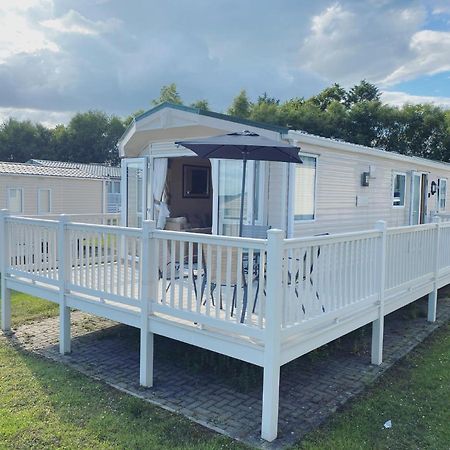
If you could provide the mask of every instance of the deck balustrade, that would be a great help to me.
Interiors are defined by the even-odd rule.
[[[102,220],[95,223],[80,223],[69,217],[39,219],[13,216],[3,210],[0,220],[2,291],[2,329],[9,330],[11,323],[10,289],[15,289],[59,303],[61,311],[61,352],[70,352],[70,308],[75,308],[136,327],[141,329],[141,358],[140,381],[145,387],[153,384],[153,333],[160,334],[252,363],[264,367],[262,437],[272,441],[277,435],[279,373],[280,366],[328,342],[371,322],[373,326],[372,363],[382,363],[383,323],[385,315],[425,295],[429,295],[429,321],[436,320],[437,288],[450,283],[450,222],[387,229],[381,222],[372,230],[344,234],[288,239],[278,230],[268,230],[268,239],[241,238],[157,230],[152,222],[146,220],[142,229],[108,225]]]

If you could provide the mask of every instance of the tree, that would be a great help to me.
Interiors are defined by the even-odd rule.
[[[109,116],[103,112],[99,111],[87,111],[89,112],[76,114],[71,120],[65,130],[66,136],[59,136],[64,143],[66,155],[61,155],[63,160],[68,161],[89,163],[96,162],[96,163],[117,164],[119,159],[117,143],[125,128],[123,122],[118,118],[114,116]],[[64,134],[61,130],[60,134]]]
[[[203,100],[198,100],[190,105],[191,107],[206,111],[208,111],[210,110],[208,101],[205,99],[201,99]]]
[[[145,112],[145,110],[143,109],[139,109],[137,110],[128,116],[123,120],[123,124],[124,124],[126,128],[134,119]]]
[[[308,100],[317,106],[322,110],[326,110],[332,102],[345,103],[347,98],[347,93],[345,89],[338,84],[336,83],[329,87],[323,89],[320,93],[312,97]]]
[[[383,123],[381,119],[382,114],[381,107],[381,103],[375,100],[373,101],[361,101],[354,104],[348,113],[348,123],[346,136],[346,140],[355,143],[367,146],[375,146],[378,138],[383,131]]]
[[[171,83],[171,84],[163,86],[160,91],[160,97],[152,101],[152,105],[158,105],[165,102],[182,105],[183,103],[181,98],[179,94],[175,83]]]
[[[232,103],[228,110],[228,114],[241,118],[249,118],[251,111],[251,103],[248,98],[245,90],[243,88],[238,95],[234,98]]]
[[[279,106],[278,117],[278,124],[291,128],[296,128],[296,124],[298,123],[298,118],[301,110],[305,101],[303,97],[297,97],[286,101]]]
[[[49,154],[49,150],[51,146],[52,135],[51,131],[40,124],[34,124],[29,121],[21,121],[11,118],[0,125],[0,160],[4,161],[25,162],[30,159],[35,158],[41,158],[45,157]]]
[[[256,121],[275,124],[278,123],[278,113],[280,100],[273,97],[269,97],[266,92],[261,96],[259,96],[257,102],[251,106],[250,113],[250,118]]]
[[[365,101],[380,101],[381,95],[379,89],[374,85],[370,83],[363,79],[358,85],[353,86],[350,90],[347,95],[347,103],[349,106]]]
[[[398,141],[402,143],[404,147],[403,152],[408,154],[432,159],[450,161],[450,149],[448,146],[448,132],[445,112],[439,107],[428,104],[422,104],[420,105],[406,105],[401,109],[399,117],[401,125],[398,131]]]

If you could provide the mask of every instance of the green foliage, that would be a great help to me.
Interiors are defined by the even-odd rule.
[[[191,107],[206,111],[208,111],[210,110],[208,101],[205,99],[201,99],[203,100],[198,100],[190,105]]]
[[[310,101],[317,106],[322,110],[326,110],[332,102],[345,103],[347,102],[347,92],[339,84],[335,83],[333,86],[326,88],[319,93],[315,96],[311,97]]]
[[[238,95],[234,98],[232,103],[228,110],[228,114],[236,117],[243,118],[248,118],[250,117],[252,105],[248,98],[246,91],[243,88]]]
[[[366,101],[380,101],[381,95],[378,88],[374,85],[369,83],[365,80],[361,80],[360,84],[353,86],[346,95],[346,100],[349,105],[355,104]]]
[[[330,137],[368,146],[373,146],[403,154],[450,162],[450,112],[429,104],[415,105],[405,105],[399,108],[382,103],[379,88],[363,79],[360,83],[347,90],[336,83],[308,99],[296,97],[283,102],[265,92],[253,103],[243,88],[232,102],[227,113],[236,117],[287,127],[326,137]],[[32,158],[80,162],[119,163],[117,141],[133,118],[145,112],[141,108],[122,120],[99,111],[91,111],[76,114],[67,126],[59,125],[51,130],[39,124],[11,119],[0,125],[0,160],[24,162]],[[165,102],[184,104],[174,82],[161,88],[159,97],[151,102],[156,105]],[[192,102],[191,107],[209,111],[209,104],[205,98]]]
[[[59,125],[51,130],[39,124],[33,124],[28,121],[21,122],[11,118],[0,126],[0,160],[4,161],[25,162],[30,159],[49,159],[78,162],[89,162],[105,163],[113,165],[117,164],[119,160],[117,143],[125,128],[124,123],[117,116],[109,116],[99,111],[90,111],[83,113],[79,113],[74,116],[67,126]]]
[[[49,153],[52,136],[52,131],[39,124],[34,124],[29,121],[21,121],[11,118],[0,125],[0,161],[7,161],[22,162],[32,158],[43,157]]]
[[[175,104],[183,104],[183,102],[178,91],[175,83],[171,83],[171,84],[163,86],[160,91],[160,97],[152,101],[152,105],[157,105],[164,102],[169,102]]]
[[[117,164],[119,160],[118,156],[117,143],[125,128],[123,122],[118,118],[114,116],[110,117],[103,112],[99,111],[89,111],[85,113],[79,113],[75,115],[61,133],[63,138],[59,147],[59,159],[66,161],[107,163],[113,165]]]
[[[123,121],[124,126],[126,127],[137,117],[145,112],[145,110],[143,109],[139,109],[137,110],[125,118]]]

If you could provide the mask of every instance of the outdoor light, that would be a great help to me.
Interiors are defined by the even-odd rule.
[[[437,185],[435,181],[432,181],[431,184],[431,190],[430,188],[431,195],[435,195],[437,191]]]
[[[369,185],[370,172],[363,172],[361,175],[361,186],[366,187],[370,186]]]

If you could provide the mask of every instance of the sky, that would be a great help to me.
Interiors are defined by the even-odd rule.
[[[200,99],[208,99],[212,111],[225,112],[234,97],[244,88],[253,100],[265,92],[282,100],[294,97],[308,97],[336,82],[348,88],[364,79],[376,84],[382,90],[385,103],[395,104],[430,102],[450,108],[450,0],[156,0],[0,0],[0,121],[12,117],[40,122],[48,126],[67,122],[77,112],[95,109],[124,117],[139,109],[150,109],[152,99],[158,97],[161,86],[175,82],[185,105]]]

